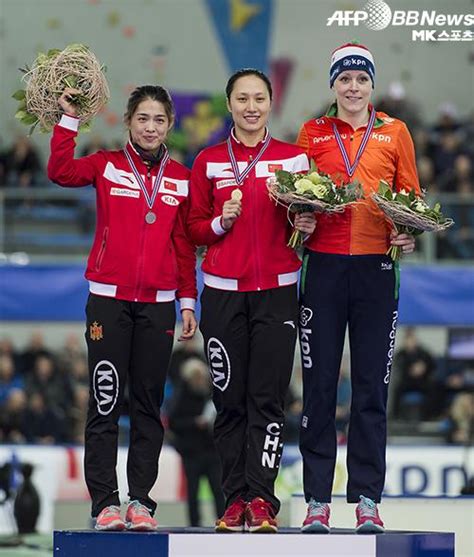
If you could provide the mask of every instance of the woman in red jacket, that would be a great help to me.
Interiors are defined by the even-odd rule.
[[[175,297],[180,301],[183,324],[182,340],[191,338],[196,328],[194,309],[197,294],[195,282],[195,251],[185,232],[184,217],[187,210],[189,170],[170,158],[164,142],[174,120],[174,107],[168,92],[160,86],[142,86],[134,90],[129,98],[125,119],[130,139],[123,150],[98,152],[79,159],[74,158],[75,140],[79,123],[73,99],[76,89],[65,89],[58,102],[65,113],[53,132],[48,170],[50,179],[62,186],[77,187],[91,184],[96,188],[97,222],[95,238],[89,257],[86,271],[90,292],[86,310],[87,324],[86,334],[90,375],[90,400],[85,435],[85,477],[92,500],[92,513],[97,530],[154,530],[157,524],[153,516],[157,504],[149,495],[158,475],[158,461],[163,439],[163,427],[160,416],[165,379],[172,348],[175,323]],[[121,517],[116,473],[118,425],[127,378],[129,383],[130,439],[127,468],[130,501],[124,523]]]
[[[226,499],[226,511],[216,524],[216,531],[276,532],[279,502],[274,493],[274,484],[282,452],[283,404],[292,372],[298,311],[296,285],[300,262],[294,251],[287,246],[290,231],[286,209],[275,205],[268,196],[266,180],[279,169],[295,172],[308,170],[308,159],[301,148],[272,138],[266,126],[271,109],[272,91],[270,82],[264,74],[254,69],[237,71],[229,80],[226,89],[228,107],[235,124],[226,142],[204,149],[197,157],[192,169],[188,223],[190,233],[196,244],[209,247],[202,265],[205,286],[202,296],[201,326],[214,387],[214,401],[216,406],[215,439],[223,467],[223,489]],[[304,233],[314,231],[314,217],[311,212],[295,216],[295,226]]]

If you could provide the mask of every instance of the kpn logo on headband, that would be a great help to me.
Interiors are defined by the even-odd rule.
[[[412,29],[412,41],[474,41],[474,32],[468,28],[474,24],[474,14],[450,14],[440,13],[435,10],[392,10],[388,4],[382,0],[369,0],[361,10],[337,10],[327,19],[327,27],[335,24],[339,26],[358,26],[363,24],[371,30],[378,31],[386,29],[389,25],[401,27],[429,27],[432,29]]]

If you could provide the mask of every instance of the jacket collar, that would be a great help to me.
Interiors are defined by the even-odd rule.
[[[237,139],[237,138],[235,134],[235,127],[232,127],[230,134],[231,141],[237,144],[237,145],[245,147],[249,149],[258,148],[265,142],[268,136],[269,132],[268,127],[265,128],[265,134],[262,140],[256,145],[252,147],[246,145]]]
[[[337,104],[338,103],[334,102],[329,107],[325,115],[328,119],[347,124],[337,117]],[[376,115],[376,116],[374,124],[374,128],[382,127],[381,126],[385,124],[384,123],[383,119],[382,119]],[[369,104],[368,108],[371,110],[374,108],[372,104]]]
[[[125,147],[126,151],[131,155],[133,161],[138,169],[138,165],[142,165],[148,168],[148,166],[142,158],[138,152],[130,139],[129,139]],[[167,150],[166,144],[162,144],[164,148],[162,151],[162,155],[160,160],[157,165],[152,165],[152,167],[159,167],[163,158],[163,157]]]

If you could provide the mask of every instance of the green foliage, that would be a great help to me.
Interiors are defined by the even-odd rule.
[[[279,189],[282,193],[295,192],[295,181],[296,181],[295,177],[298,176],[284,170],[276,170],[275,175],[278,181]]]
[[[388,201],[396,204],[400,207],[404,207],[407,210],[431,220],[438,224],[442,224],[446,223],[448,219],[441,213],[441,205],[437,202],[432,208],[427,204],[423,197],[418,194],[414,188],[407,191],[403,189],[397,192],[392,191],[389,185],[384,181],[380,181],[379,184],[378,194]],[[417,231],[413,228],[411,232],[414,235],[423,233],[421,231]]]
[[[213,114],[220,117],[224,118],[228,116],[228,111],[226,98],[225,94],[215,94],[210,100],[211,109]]]
[[[173,130],[169,135],[166,142],[168,146],[171,150],[177,150],[175,151],[185,152],[187,148],[188,142],[185,132],[179,130]]]
[[[19,89],[21,90],[17,90],[12,96],[15,100],[22,101],[26,99],[26,91],[23,89]]]

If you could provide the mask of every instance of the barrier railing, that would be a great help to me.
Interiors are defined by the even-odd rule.
[[[59,188],[51,185],[50,187],[20,189],[22,188],[0,188],[0,252],[2,259],[35,260],[58,259],[73,260],[84,257],[88,252],[92,241],[95,223],[95,192],[92,187],[82,188]],[[474,193],[463,195],[443,193],[436,195],[436,200],[442,204],[443,212],[455,220],[455,225],[450,229],[440,234],[424,234],[419,238],[416,253],[408,259],[417,262],[451,261],[470,262],[474,259]]]

